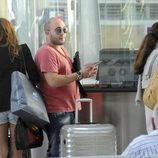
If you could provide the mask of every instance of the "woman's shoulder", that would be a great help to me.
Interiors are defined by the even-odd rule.
[[[155,70],[158,66],[158,49],[154,49],[148,58],[144,67],[144,70],[142,76],[142,87],[146,87],[147,86],[151,76]]]
[[[151,54],[158,54],[158,47],[154,49]]]
[[[21,44],[19,45],[20,49],[20,54],[24,54],[22,55],[26,58],[32,56],[31,51],[27,44],[25,43],[23,44]]]
[[[150,66],[148,65],[152,64],[154,64],[152,63],[158,59],[158,48],[156,48],[156,50],[155,48],[149,56],[147,60],[146,65]]]
[[[24,44],[20,44],[19,47],[24,51],[25,50],[29,50],[29,48],[27,44],[25,42]]]

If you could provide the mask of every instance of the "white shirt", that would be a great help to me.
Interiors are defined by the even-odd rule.
[[[134,156],[136,158],[144,158],[157,155],[158,158],[158,130],[155,130],[150,133],[151,134],[146,135],[142,135],[135,138],[128,146],[124,151],[122,154],[124,156]]]
[[[156,49],[154,49],[147,59],[147,60],[144,66],[144,70],[141,76],[140,74],[139,76],[137,88],[137,91],[135,99],[135,104],[137,105],[141,105],[143,104],[142,99],[142,89],[144,89],[148,86],[151,75],[155,72],[158,67],[158,45],[157,43]]]
[[[151,76],[148,75],[151,75],[155,72],[158,67],[158,48],[156,48],[156,50],[155,48],[149,56],[147,60],[145,65],[144,66],[144,70],[142,74],[142,87],[143,89],[147,87]]]

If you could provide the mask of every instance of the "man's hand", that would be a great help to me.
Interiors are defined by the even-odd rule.
[[[97,67],[93,64],[86,64],[80,71],[82,75],[83,78],[87,78],[92,77],[95,75],[96,75],[97,71]]]

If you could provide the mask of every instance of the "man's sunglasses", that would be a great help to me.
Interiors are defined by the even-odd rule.
[[[58,27],[54,30],[57,35],[61,34],[63,30],[64,33],[66,33],[68,32],[68,28],[67,27],[61,28],[62,27]]]

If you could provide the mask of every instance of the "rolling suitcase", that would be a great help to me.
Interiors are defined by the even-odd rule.
[[[111,124],[93,124],[93,112],[92,99],[86,98],[82,99],[80,99],[76,100],[75,107],[75,124],[71,125],[66,125],[61,128],[60,137],[60,156],[63,157],[83,156],[88,156],[107,155],[116,155],[117,153],[116,136],[116,132],[115,127]],[[78,124],[78,116],[77,103],[80,102],[89,102],[90,106],[90,124]]]

